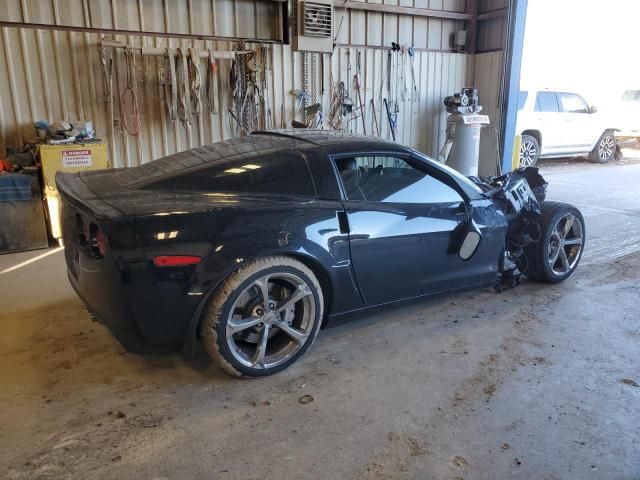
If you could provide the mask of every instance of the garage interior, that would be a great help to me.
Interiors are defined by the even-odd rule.
[[[270,377],[249,381],[226,377],[200,349],[192,360],[177,355],[145,356],[127,352],[101,325],[93,321],[69,284],[64,257],[49,217],[55,216],[55,193],[46,181],[33,202],[45,205],[37,229],[19,221],[33,214],[32,206],[3,216],[5,233],[28,236],[32,247],[9,248],[0,258],[0,284],[2,291],[0,355],[0,470],[6,478],[217,478],[500,479],[640,478],[639,318],[636,307],[640,272],[640,162],[625,153],[625,160],[603,165],[574,162],[545,162],[540,170],[549,184],[548,199],[574,203],[585,217],[589,237],[578,272],[560,286],[524,281],[518,288],[497,294],[491,288],[370,311],[340,326],[321,331],[313,349],[291,368]],[[320,104],[324,127],[375,136],[407,145],[443,162],[448,141],[444,97],[475,86],[490,124],[481,130],[479,176],[511,171],[526,2],[522,0],[420,0],[333,2],[332,30],[322,53],[304,51],[305,39],[297,38],[295,1],[241,0],[44,0],[8,0],[0,13],[0,150],[11,160],[58,147],[36,139],[40,122],[68,122],[87,139],[77,149],[101,152],[105,167],[132,167],[185,150],[263,130],[290,128],[293,122],[317,122],[318,115],[307,108]],[[198,69],[201,84],[197,109],[186,91],[171,90],[180,74],[191,78]],[[339,126],[334,103],[350,106]]]

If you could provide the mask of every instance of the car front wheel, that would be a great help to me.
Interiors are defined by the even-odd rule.
[[[528,263],[527,276],[537,280],[549,283],[556,283],[564,280],[573,274],[581,258],[585,243],[585,226],[584,219],[581,213],[576,207],[566,203],[549,201],[541,203],[540,239],[525,248],[525,252]]]
[[[275,256],[258,259],[248,263],[229,276],[212,296],[205,311],[201,329],[201,337],[206,351],[223,370],[231,375],[253,377],[270,375],[286,368],[298,359],[309,349],[318,333],[323,316],[324,302],[321,286],[312,271],[302,263],[290,257]]]
[[[607,131],[600,137],[590,156],[590,160],[595,163],[608,163],[615,155],[616,149],[617,147],[615,138],[613,132]]]
[[[538,161],[540,150],[539,144],[536,138],[532,136],[526,135],[522,135],[521,142],[519,158],[521,167],[529,167],[535,165]]]

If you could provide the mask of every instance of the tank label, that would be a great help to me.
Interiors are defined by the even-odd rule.
[[[62,159],[63,167],[67,168],[88,167],[92,167],[92,155],[91,150],[87,149],[82,150],[62,150]]]
[[[489,117],[486,115],[463,115],[463,123],[466,124],[489,124]]]

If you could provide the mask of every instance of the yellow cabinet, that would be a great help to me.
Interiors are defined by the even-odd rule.
[[[58,171],[71,173],[92,170],[105,169],[110,167],[107,156],[107,147],[105,143],[91,143],[87,144],[40,145],[39,152],[44,182],[44,192],[48,208],[49,218],[49,224],[52,236],[60,241],[62,236],[60,218],[60,198],[56,188],[55,176]]]

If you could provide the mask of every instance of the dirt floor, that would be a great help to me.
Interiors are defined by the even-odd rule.
[[[575,202],[586,215],[588,244],[581,268],[564,284],[552,286],[530,282],[498,295],[489,289],[387,309],[322,332],[313,348],[299,363],[283,373],[261,380],[237,380],[224,375],[201,354],[191,363],[176,357],[147,357],[126,353],[101,326],[92,322],[67,283],[61,251],[15,270],[3,271],[43,252],[0,256],[0,325],[0,475],[7,478],[150,479],[557,479],[640,479],[640,314],[638,307],[640,276],[640,163],[628,160],[605,166],[563,161],[548,162],[542,171],[550,183],[549,198]]]

